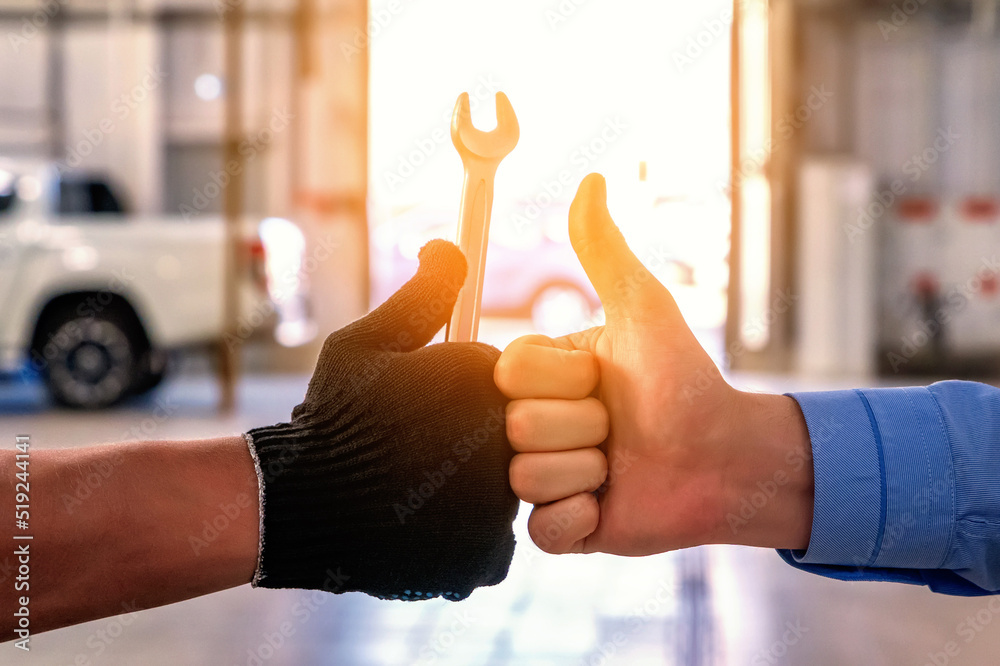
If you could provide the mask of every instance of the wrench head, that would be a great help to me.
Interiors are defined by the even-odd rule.
[[[452,119],[451,132],[453,143],[464,161],[469,157],[473,156],[492,161],[498,162],[516,146],[519,138],[519,124],[509,100],[503,92],[497,92],[496,97],[496,107],[497,125],[495,129],[487,132],[476,129],[472,124],[469,97],[468,93],[462,93],[457,100]]]

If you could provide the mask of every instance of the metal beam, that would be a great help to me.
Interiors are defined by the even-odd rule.
[[[220,411],[229,412],[235,407],[235,390],[239,367],[239,353],[242,345],[238,335],[239,299],[239,279],[244,267],[241,246],[244,187],[244,163],[239,147],[242,141],[243,73],[242,65],[244,14],[242,3],[237,3],[226,12],[224,18],[225,50],[225,121],[223,149],[223,167],[230,179],[224,190],[225,241],[224,245],[223,338],[220,348],[219,370],[220,390]]]

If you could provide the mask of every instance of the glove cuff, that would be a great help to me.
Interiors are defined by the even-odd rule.
[[[262,569],[261,565],[263,552],[264,536],[264,518],[265,514],[264,497],[264,481],[259,458],[254,443],[253,435],[248,432],[243,434],[243,438],[253,461],[258,484],[258,504],[259,526],[258,551],[255,569],[251,584],[254,588],[258,587],[262,574]]]
[[[258,476],[259,490],[260,531],[257,566],[252,581],[252,587],[321,589],[332,592],[348,591],[344,584],[351,576],[341,573],[341,567],[352,568],[352,558],[357,557],[361,548],[339,532],[338,508],[358,502],[350,493],[350,472],[329,459],[313,462],[308,460],[315,444],[326,441],[322,434],[287,423],[250,430],[245,435]]]

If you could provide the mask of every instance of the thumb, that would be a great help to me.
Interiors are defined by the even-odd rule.
[[[600,174],[592,173],[583,178],[569,211],[569,237],[579,260],[601,300],[607,319],[623,316],[634,316],[646,313],[653,309],[662,317],[664,308],[670,311],[669,316],[681,316],[670,294],[652,275],[629,248],[621,232],[612,219],[607,206],[606,181]]]
[[[466,275],[467,267],[465,257],[456,245],[436,238],[423,246],[419,253],[419,266],[415,275],[381,305],[366,316],[354,322],[342,331],[345,335],[358,341],[361,345],[385,351],[408,352],[426,345],[449,319]]]

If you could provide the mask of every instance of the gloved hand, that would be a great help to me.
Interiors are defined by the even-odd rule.
[[[254,587],[327,589],[334,592],[359,591],[387,599],[465,598],[478,586],[494,585],[506,578],[515,543],[511,525],[519,505],[509,486],[507,472],[512,453],[505,435],[505,399],[493,383],[493,368],[501,352],[482,343],[445,343],[424,347],[449,318],[466,273],[466,261],[457,247],[444,241],[431,241],[421,250],[418,273],[378,309],[327,337],[303,403],[294,408],[290,422],[252,430],[246,436],[261,482],[261,547]]]

